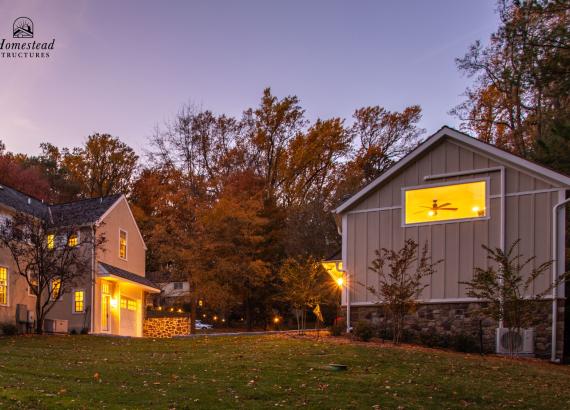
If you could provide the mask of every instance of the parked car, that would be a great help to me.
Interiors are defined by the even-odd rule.
[[[213,325],[204,323],[203,324],[201,320],[196,320],[195,323],[195,328],[199,330],[205,329],[206,330],[212,329],[213,327]]]

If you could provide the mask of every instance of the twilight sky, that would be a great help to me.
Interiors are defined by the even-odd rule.
[[[338,116],[349,119],[355,108],[379,104],[391,110],[400,110],[410,104],[420,104],[423,109],[422,125],[430,134],[445,124],[457,126],[457,120],[447,114],[449,109],[461,101],[461,95],[469,81],[457,71],[454,58],[463,55],[471,43],[479,38],[485,42],[498,25],[494,0],[374,1],[144,1],[108,1],[62,0],[16,1],[0,0],[0,39],[12,40],[12,23],[17,17],[26,16],[34,20],[35,41],[56,41],[49,59],[0,59],[0,138],[12,152],[38,153],[39,142],[48,141],[60,146],[79,146],[91,132],[106,132],[119,137],[141,154],[147,138],[156,126],[171,118],[184,103],[190,102],[215,112],[239,116],[244,109],[258,104],[263,87],[270,86],[277,96],[297,94],[310,119]]]

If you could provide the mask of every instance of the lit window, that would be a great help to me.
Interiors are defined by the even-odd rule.
[[[444,185],[425,188],[405,190],[405,224],[411,224],[426,223],[467,219],[482,218],[487,216],[486,201],[487,194],[486,185],[486,181],[479,181],[475,182],[463,183],[449,185]]]
[[[127,309],[127,299],[123,298],[121,298],[120,303],[120,307],[123,309]]]
[[[48,234],[47,237],[47,246],[50,250],[55,248],[55,235],[53,234]]]
[[[5,305],[7,305],[8,301],[8,273],[7,268],[3,267],[0,267],[0,304]]]
[[[74,304],[73,305],[73,309],[74,313],[80,313],[84,312],[84,299],[85,293],[83,290],[79,290],[74,292],[74,296],[73,300]]]
[[[102,282],[101,285],[101,292],[104,294],[109,294],[110,292],[109,288],[109,284],[106,282]]]
[[[120,230],[119,247],[119,257],[123,259],[127,259],[127,232]]]
[[[51,298],[53,298],[53,300],[58,300],[60,297],[61,283],[61,279],[53,279],[51,282]]]
[[[136,301],[129,299],[128,298],[127,303],[128,310],[136,311],[137,307]]]
[[[31,296],[36,296],[37,292],[37,288],[38,284],[37,278],[32,277],[29,282],[28,289],[28,295]]]
[[[78,234],[71,234],[68,239],[68,246],[73,247],[78,246],[79,242],[79,238]]]

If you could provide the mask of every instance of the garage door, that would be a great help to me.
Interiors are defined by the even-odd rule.
[[[121,305],[120,328],[120,334],[124,336],[137,336],[137,318],[138,316],[137,303],[135,300],[127,298],[121,298]]]

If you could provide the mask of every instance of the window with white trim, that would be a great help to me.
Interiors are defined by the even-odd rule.
[[[73,313],[83,313],[85,310],[85,291],[83,290],[75,290],[73,293]]]
[[[127,232],[123,230],[120,230],[119,235],[119,257],[122,259],[127,259]]]
[[[8,271],[6,267],[0,267],[0,305],[8,305],[8,287],[9,282]]]
[[[404,225],[444,222],[449,221],[484,218],[488,216],[487,205],[487,179],[473,182],[453,183],[441,184],[423,187],[404,189]]]

